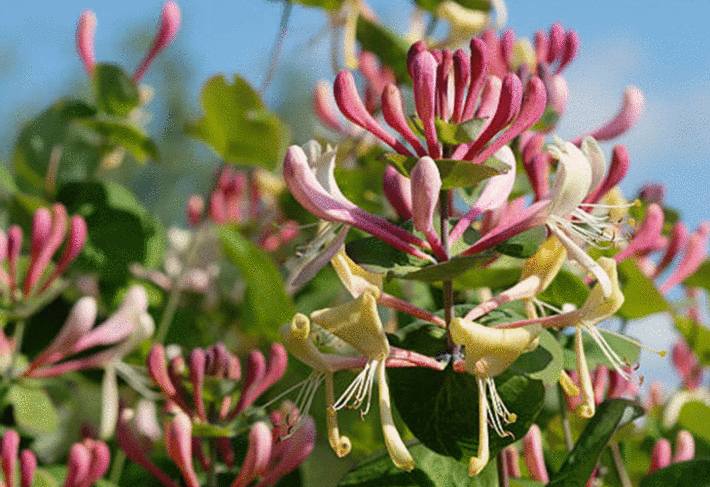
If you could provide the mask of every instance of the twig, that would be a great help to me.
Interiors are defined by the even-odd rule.
[[[282,49],[288,30],[288,25],[293,5],[290,1],[284,0],[278,33],[272,48],[270,62],[260,89],[262,95],[266,92],[274,76],[278,63]]]

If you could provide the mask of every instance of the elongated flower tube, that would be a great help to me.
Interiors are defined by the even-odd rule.
[[[171,44],[175,38],[180,27],[181,21],[181,14],[180,9],[175,1],[169,0],[164,5],[161,14],[160,23],[152,44],[144,59],[136,70],[133,75],[133,79],[137,82],[141,80],[147,70],[159,53]]]
[[[642,254],[657,250],[659,240],[662,236],[661,234],[664,222],[664,216],[662,208],[656,204],[651,204],[648,208],[645,218],[626,247],[613,256],[618,263],[635,254]]]
[[[248,447],[246,455],[241,467],[239,474],[232,483],[230,487],[246,487],[256,478],[264,474],[268,467],[272,452],[272,434],[270,429],[266,423],[260,421],[253,424],[250,429]]]
[[[696,389],[702,383],[703,369],[700,363],[692,350],[684,340],[680,340],[673,345],[671,353],[671,357],[674,368],[680,377],[684,386],[688,389]]]
[[[670,442],[666,438],[661,438],[654,444],[651,455],[651,461],[648,472],[649,474],[659,469],[665,468],[671,464],[671,455],[672,455]]]
[[[555,73],[561,73],[574,59],[578,53],[579,45],[579,38],[577,33],[572,30],[565,30],[561,24],[555,23],[550,28],[548,32],[538,31],[535,35],[534,42],[537,62],[539,67]]]
[[[456,224],[449,235],[449,242],[452,243],[458,240],[470,226],[473,221],[480,215],[486,211],[498,209],[506,203],[512,190],[516,175],[516,168],[515,157],[510,148],[506,146],[501,148],[496,154],[495,158],[508,166],[508,172],[491,178],[487,181],[486,186],[481,193],[476,201],[461,219]]]
[[[314,88],[312,98],[313,110],[320,122],[326,127],[338,133],[347,133],[336,112],[333,106],[333,99],[329,84],[324,81],[319,81]]]
[[[672,460],[673,463],[682,462],[692,460],[695,456],[695,443],[692,434],[686,430],[679,430],[676,436],[675,443],[675,451]]]
[[[679,221],[674,224],[671,230],[666,250],[661,259],[655,267],[653,277],[657,277],[667,269],[682,249],[686,248],[689,236],[687,228],[683,223]]]
[[[142,286],[133,286],[128,291],[119,309],[99,326],[92,328],[96,314],[96,305],[93,298],[83,298],[76,303],[60,332],[45,350],[33,360],[23,374],[26,377],[50,377],[73,371],[101,367],[124,355],[139,342],[152,334],[153,326],[152,319],[147,312],[147,296]],[[64,361],[63,360],[93,348],[110,346],[109,347],[89,355]]]
[[[2,457],[2,468],[7,486],[8,485],[14,485],[15,481],[15,470],[19,448],[20,438],[18,434],[13,430],[7,430],[3,436],[0,446],[0,453]]]
[[[627,174],[630,163],[628,152],[625,146],[621,145],[615,145],[612,151],[612,156],[609,168],[606,176],[602,182],[585,198],[585,203],[597,203],[618,184]]]
[[[433,218],[439,199],[442,183],[438,168],[434,160],[425,155],[416,163],[410,174],[413,222],[416,230],[423,233],[437,257],[441,260],[447,260],[447,252],[442,246],[434,227]]]
[[[687,246],[678,265],[668,277],[661,285],[658,289],[664,294],[668,292],[673,288],[695,272],[705,259],[707,252],[708,239],[710,238],[710,223],[706,222],[699,226],[697,230],[690,236]]]
[[[420,239],[380,217],[367,213],[342,195],[332,175],[335,154],[326,153],[316,161],[309,161],[304,150],[297,146],[292,146],[288,149],[284,162],[284,178],[291,193],[303,207],[315,216],[324,220],[353,226],[369,233],[396,248],[417,257],[429,260],[434,260],[414,245],[427,246]]]
[[[96,63],[94,41],[97,21],[94,12],[86,9],[81,15],[77,24],[76,35],[76,48],[85,70],[88,75],[92,75]]]
[[[24,449],[20,455],[20,487],[31,487],[34,480],[34,476],[37,466],[37,460],[35,455],[29,450]]]
[[[192,425],[188,416],[182,413],[178,413],[166,426],[165,431],[165,442],[168,455],[180,471],[185,482],[188,487],[199,487],[200,485],[193,466],[192,457]]]
[[[310,416],[303,420],[302,426],[290,436],[276,443],[273,448],[268,468],[256,487],[270,487],[274,485],[283,477],[289,474],[305,461],[314,449],[316,432],[314,421]],[[284,425],[275,420],[272,414],[272,421],[274,424],[274,432]],[[292,412],[288,412],[283,416],[287,417],[291,416]],[[298,410],[292,413],[298,414]]]
[[[510,478],[521,478],[521,473],[519,463],[520,459],[519,454],[517,447],[513,445],[510,445],[502,450],[505,458],[505,466],[507,471]]]
[[[489,449],[488,424],[490,424],[499,436],[503,437],[512,434],[505,430],[505,425],[516,421],[516,415],[508,410],[498,394],[493,378],[503,372],[523,353],[537,346],[537,336],[540,330],[538,326],[508,330],[487,327],[466,319],[454,318],[451,322],[449,330],[454,343],[464,347],[464,370],[476,377],[479,397],[479,435],[477,455],[470,458],[468,472],[471,477],[481,472],[489,461]]]
[[[549,475],[545,464],[542,443],[542,436],[541,431],[538,425],[533,424],[523,439],[524,457],[526,465],[532,479],[545,484],[549,483]]]
[[[597,129],[589,133],[590,136],[600,141],[605,141],[613,139],[625,133],[633,127],[638,121],[643,111],[645,103],[645,99],[643,94],[640,89],[634,86],[628,86],[624,92],[622,104],[618,112],[613,118]],[[575,139],[575,143],[581,142],[582,137]]]
[[[391,165],[387,165],[384,172],[383,179],[383,192],[388,201],[402,220],[408,220],[412,218],[412,202],[411,185],[407,178],[401,174]]]

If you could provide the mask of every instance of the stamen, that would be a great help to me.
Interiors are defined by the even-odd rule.
[[[609,345],[604,338],[595,327],[586,325],[581,325],[585,331],[589,334],[602,351],[605,356],[613,366],[614,370],[626,380],[630,380],[632,378],[623,368],[626,364],[623,360]]]
[[[349,385],[334,404],[333,409],[337,411],[346,407],[353,409],[359,409],[364,403],[365,405],[361,412],[361,416],[365,416],[369,412],[372,396],[372,391],[375,380],[377,368],[379,360],[372,360],[366,364],[362,370]]]
[[[488,409],[488,422],[500,437],[515,436],[509,431],[505,430],[504,424],[507,425],[517,421],[517,416],[509,411],[500,397],[497,391],[495,383],[493,378],[488,377],[483,381],[479,381],[479,386],[485,387],[489,396],[490,406]]]

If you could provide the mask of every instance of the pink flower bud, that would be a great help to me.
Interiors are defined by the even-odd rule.
[[[274,485],[283,477],[287,475],[298,467],[311,453],[315,445],[315,423],[311,417],[305,417],[298,429],[289,437],[281,441],[275,445],[272,451],[272,458],[269,467],[262,478],[259,487],[269,487]]]
[[[203,391],[205,372],[205,354],[202,349],[196,348],[190,353],[189,362],[190,380],[192,384],[194,406],[200,419],[206,422],[207,418],[203,398]]]
[[[609,371],[606,366],[600,365],[594,371],[592,379],[595,403],[599,406],[604,399],[607,387],[609,383]]]
[[[33,483],[35,473],[37,465],[37,459],[32,451],[25,449],[20,453],[20,483],[21,487],[30,487]]]
[[[205,204],[204,200],[201,196],[197,195],[192,195],[188,200],[186,207],[186,211],[187,219],[189,224],[194,227],[198,225],[201,221],[204,213],[205,208]]]
[[[410,183],[408,179],[402,175],[391,165],[387,165],[384,172],[383,179],[383,192],[389,203],[395,210],[402,220],[408,220],[412,218],[412,196]]]
[[[67,473],[64,485],[64,487],[81,487],[88,475],[91,462],[91,454],[85,445],[76,442],[70,449],[67,465]]]
[[[674,366],[684,385],[689,389],[694,389],[698,387],[702,381],[702,368],[697,358],[692,350],[683,339],[673,345],[671,353],[671,359]]]
[[[454,98],[452,120],[455,123],[460,123],[463,119],[465,104],[466,92],[471,76],[470,59],[462,49],[458,49],[454,52],[453,59],[454,83]]]
[[[548,78],[546,84],[548,100],[548,105],[554,110],[556,114],[561,115],[564,113],[567,105],[568,95],[568,86],[564,77],[560,75],[553,75]]]
[[[334,84],[334,94],[336,102],[340,110],[347,119],[371,133],[398,152],[405,155],[411,155],[411,152],[399,141],[382,127],[372,116],[367,110],[358,93],[352,74],[348,71],[344,70],[337,74]]]
[[[31,262],[25,279],[24,288],[24,295],[29,296],[50,262],[52,257],[59,247],[64,239],[66,230],[67,218],[66,209],[61,204],[55,204],[52,208],[51,228],[47,231],[47,225],[46,216],[40,209],[36,213],[36,217],[33,223],[32,250]],[[34,233],[35,230],[40,234],[36,239]]]
[[[535,53],[536,59],[538,63],[547,63],[548,54],[549,50],[549,39],[547,34],[543,31],[537,31],[534,36],[534,41]]]
[[[564,49],[560,59],[560,63],[557,69],[557,73],[562,72],[569,63],[572,62],[577,55],[579,48],[580,43],[578,34],[575,31],[569,30],[566,35],[564,43]]]
[[[422,122],[428,147],[429,154],[434,158],[441,158],[441,150],[438,143],[435,122],[437,62],[432,54],[427,51],[422,51],[414,56],[411,65],[414,97],[417,114]]]
[[[565,42],[565,34],[564,27],[558,23],[554,23],[549,30],[549,49],[547,59],[547,63],[553,63],[562,56]]]
[[[686,227],[682,222],[678,221],[674,225],[671,230],[669,242],[665,252],[655,269],[654,277],[656,277],[662,273],[672,262],[681,249],[685,248],[688,242],[689,235]]]
[[[272,452],[272,433],[269,427],[262,420],[253,424],[250,430],[247,452],[239,473],[231,485],[231,487],[247,487],[252,481],[266,472],[268,467]]]
[[[649,396],[648,400],[647,409],[651,409],[663,405],[664,401],[663,392],[663,385],[659,382],[654,382],[650,385],[649,392]]]
[[[161,14],[160,24],[152,45],[150,49],[133,76],[134,81],[139,82],[143,77],[146,71],[157,55],[164,49],[170,45],[175,38],[181,22],[181,13],[177,4],[174,1],[170,0],[164,4]]]
[[[433,217],[439,197],[442,185],[441,179],[437,165],[432,158],[426,156],[419,159],[410,174],[413,220],[415,229],[424,233],[432,231],[433,227]]]
[[[441,119],[448,121],[450,117],[449,96],[449,78],[450,72],[453,66],[453,59],[451,51],[447,49],[441,50],[442,59],[438,63],[436,75],[436,96],[435,100],[436,104],[436,116]]]
[[[694,273],[703,262],[707,254],[708,238],[710,234],[710,223],[705,222],[701,224],[695,232],[690,237],[684,253],[678,265],[664,283],[660,286],[659,290],[664,294]]]
[[[65,248],[58,261],[54,271],[41,287],[40,292],[45,291],[58,277],[64,273],[69,266],[77,257],[86,243],[88,232],[85,220],[80,216],[72,216],[70,223],[69,233]]]
[[[178,413],[170,423],[165,427],[165,442],[168,455],[179,469],[188,487],[201,487],[193,466],[192,457],[192,425],[188,416],[182,413]]]
[[[542,443],[542,437],[540,429],[536,424],[533,424],[528,432],[523,438],[524,454],[525,462],[532,479],[541,482],[545,484],[549,482],[549,476],[545,464]]]
[[[618,263],[636,254],[643,254],[651,250],[655,250],[658,239],[661,235],[664,221],[664,216],[662,208],[656,204],[651,204],[648,208],[645,218],[626,248],[616,254],[614,257]]]
[[[176,389],[169,376],[166,364],[165,350],[162,344],[155,344],[151,349],[147,358],[147,366],[148,372],[154,381],[165,395],[171,398],[176,395]]]
[[[339,133],[345,133],[346,131],[339,119],[336,112],[333,107],[332,102],[333,98],[328,84],[324,81],[319,81],[314,88],[312,100],[314,112],[321,123],[332,130]]]
[[[388,84],[384,89],[382,93],[382,108],[383,116],[388,125],[398,132],[412,147],[419,156],[426,155],[426,151],[415,134],[409,126],[404,111],[400,90],[394,84]]]
[[[247,371],[242,390],[237,406],[232,415],[233,416],[242,412],[254,403],[258,397],[258,384],[264,379],[266,372],[266,362],[263,354],[258,350],[254,350],[249,355],[247,359]]]
[[[586,203],[597,203],[603,197],[624,178],[628,170],[630,163],[627,148],[622,145],[618,145],[613,148],[611,161],[609,169],[605,178],[602,182],[585,200]]]
[[[665,468],[671,464],[671,444],[667,439],[661,438],[654,445],[651,456],[651,461],[648,472],[649,474],[659,469]]]
[[[471,73],[468,91],[466,98],[462,120],[468,120],[472,118],[474,113],[475,105],[488,74],[488,56],[487,47],[484,41],[475,37],[470,43],[470,67]]]
[[[91,487],[107,473],[110,463],[110,451],[107,445],[102,441],[84,440],[91,454],[91,459],[89,468],[85,479],[81,487]]]
[[[636,124],[643,111],[645,102],[643,94],[637,87],[630,86],[625,89],[622,105],[618,113],[609,121],[601,127],[590,133],[590,135],[599,141],[604,141],[613,139],[623,134]],[[581,141],[581,137],[574,142]]]
[[[677,434],[675,442],[675,453],[672,460],[672,463],[682,462],[692,460],[695,455],[695,445],[693,436],[687,430],[680,430]]]
[[[0,451],[2,459],[2,468],[4,475],[6,485],[11,486],[15,485],[15,469],[17,461],[20,438],[18,434],[13,430],[7,430],[3,436],[0,447]]]
[[[97,21],[94,12],[87,10],[81,14],[78,22],[76,32],[76,49],[88,75],[92,75],[95,65],[95,56],[94,41]]]

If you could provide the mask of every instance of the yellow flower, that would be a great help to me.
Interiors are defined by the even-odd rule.
[[[493,378],[504,371],[522,354],[535,348],[541,327],[535,326],[511,329],[491,328],[460,318],[453,318],[450,327],[451,337],[455,344],[464,346],[465,370],[476,377],[478,389],[479,415],[479,438],[477,455],[470,458],[468,471],[470,476],[475,476],[485,467],[489,460],[489,446],[488,425],[489,423],[500,437],[512,435],[504,429],[506,425],[516,421],[516,415],[509,411],[498,394]]]

